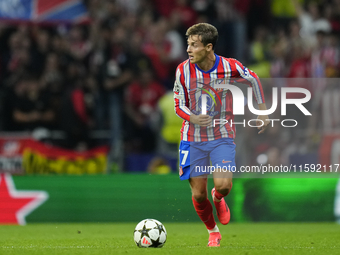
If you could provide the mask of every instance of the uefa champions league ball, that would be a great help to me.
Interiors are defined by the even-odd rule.
[[[134,240],[137,246],[141,248],[149,248],[147,247],[159,248],[163,247],[164,243],[166,242],[167,234],[166,230],[163,224],[157,220],[153,219],[145,219],[140,222],[139,222],[135,228],[134,233]]]

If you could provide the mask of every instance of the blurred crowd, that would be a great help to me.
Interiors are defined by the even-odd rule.
[[[98,144],[90,139],[92,130],[109,130],[108,141],[111,146],[120,149],[123,144],[126,152],[154,152],[157,146],[160,118],[159,100],[167,96],[172,89],[177,65],[186,58],[186,43],[185,32],[188,27],[199,22],[208,22],[216,26],[219,31],[220,37],[215,52],[221,56],[237,58],[263,78],[309,78],[336,77],[340,75],[339,56],[340,10],[340,0],[307,1],[291,0],[178,0],[172,1],[154,0],[87,0],[83,2],[88,9],[91,21],[81,24],[40,24],[0,23],[0,94],[1,98],[0,113],[0,131],[31,131],[41,126],[50,130],[62,130],[66,136],[61,145],[71,149],[89,148]],[[272,91],[265,88],[266,93]]]

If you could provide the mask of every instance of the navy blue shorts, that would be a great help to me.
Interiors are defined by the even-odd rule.
[[[215,171],[220,168],[222,171],[226,171],[233,172],[236,170],[235,159],[235,150],[236,146],[232,138],[222,138],[213,141],[203,142],[193,142],[181,141],[179,148],[180,157],[179,166],[179,174],[181,180],[186,180],[192,177],[196,177],[209,174]]]

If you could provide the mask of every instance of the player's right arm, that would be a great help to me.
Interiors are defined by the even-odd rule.
[[[263,90],[261,83],[258,76],[257,77],[256,73],[243,66],[240,62],[234,59],[230,59],[230,60],[233,64],[235,67],[234,77],[239,78],[241,78],[240,82],[244,82],[253,88],[253,92],[257,102],[260,110],[267,110],[267,108],[265,102]],[[259,134],[263,133],[269,125],[270,121],[267,115],[260,115],[257,119],[257,124],[259,131],[260,129]]]
[[[209,126],[211,123],[212,119],[213,118],[208,115],[196,115],[191,112],[189,108],[189,101],[188,92],[186,86],[185,87],[184,77],[180,70],[181,64],[176,70],[176,78],[173,91],[174,93],[175,107],[175,111],[177,115],[178,116],[186,121],[203,126]]]

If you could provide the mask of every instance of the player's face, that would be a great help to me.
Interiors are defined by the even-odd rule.
[[[189,59],[191,63],[200,63],[205,60],[206,56],[208,55],[207,46],[204,46],[200,39],[198,35],[192,35],[188,37],[187,44],[188,42],[187,52],[189,56]]]

